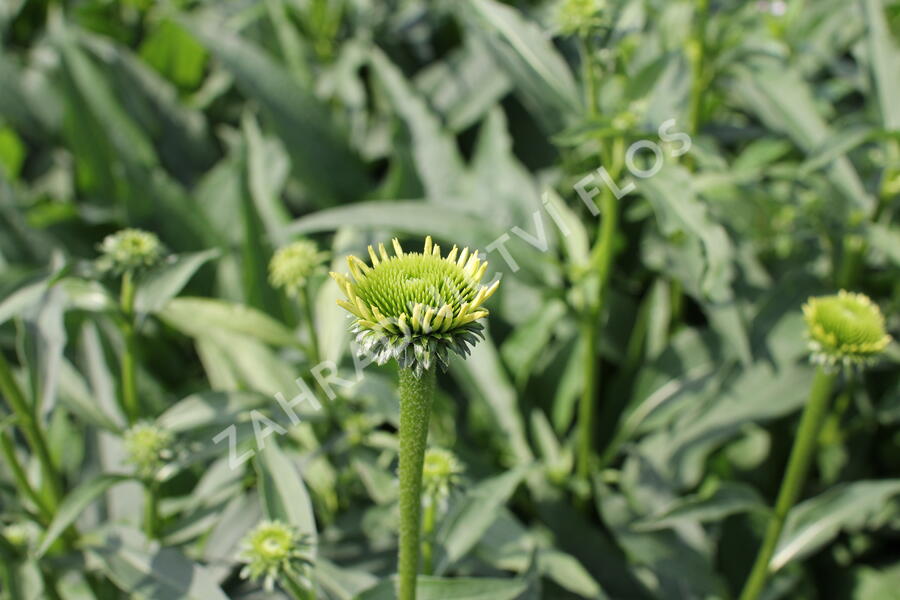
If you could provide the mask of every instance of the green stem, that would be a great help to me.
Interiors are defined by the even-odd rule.
[[[582,55],[583,75],[585,89],[587,109],[589,117],[595,117],[598,110],[596,96],[597,96],[596,83],[593,58],[587,33],[583,33],[578,36],[579,46]]]
[[[303,313],[310,340],[310,359],[316,366],[321,360],[319,342],[313,308],[313,300],[310,288],[307,284],[304,288],[301,299]]]
[[[610,275],[614,256],[614,243],[618,225],[618,203],[611,189],[604,186],[601,198],[602,218],[599,229],[598,239],[592,254],[592,262],[597,275],[598,285],[596,301],[588,310],[581,328],[581,338],[586,350],[583,377],[583,388],[579,406],[577,452],[577,474],[580,479],[587,479],[590,471],[596,390],[598,385],[596,358],[598,353],[599,339],[599,322],[602,316],[606,298],[606,290]],[[610,173],[614,180],[621,170],[621,161],[613,161]],[[619,148],[621,138],[617,138],[613,146]]]
[[[411,369],[401,368],[399,372],[400,415],[399,436],[399,512],[398,600],[416,600],[416,580],[419,562],[419,551],[422,473],[435,380],[435,374],[433,366],[419,378]]]
[[[128,270],[122,275],[120,300],[121,310],[123,314],[122,330],[125,346],[121,359],[122,395],[122,408],[129,423],[133,425],[139,419],[139,408],[137,391],[136,368],[136,338],[134,322],[134,303],[135,289],[132,272]]]
[[[316,597],[314,593],[299,582],[294,579],[291,575],[284,575],[282,578],[282,583],[294,600],[315,600]]]
[[[158,488],[155,482],[145,482],[145,529],[148,538],[155,539],[159,537],[160,531],[160,522]]]
[[[4,429],[0,431],[0,450],[12,472],[15,481],[21,493],[31,501],[36,506],[41,517],[45,525],[49,523],[53,515],[53,511],[42,496],[34,489],[28,480],[24,470],[19,461],[15,451],[15,447],[12,438],[7,430]]]
[[[827,372],[820,367],[817,371],[811,389],[808,401],[804,410],[773,512],[770,517],[763,541],[750,574],[741,593],[740,600],[756,600],[762,592],[769,574],[769,564],[774,553],[788,513],[795,503],[803,487],[819,436],[820,429],[828,410],[830,395],[837,375]]]
[[[422,522],[422,534],[423,538],[422,547],[422,559],[423,565],[422,572],[426,575],[433,575],[433,545],[432,538],[436,522],[438,498],[433,493],[428,499],[424,512]]]
[[[36,413],[36,407],[29,407],[22,392],[14,378],[11,369],[0,352],[0,392],[6,397],[9,404],[18,419],[18,423],[28,443],[40,462],[44,483],[49,494],[49,506],[51,510],[55,509],[62,496],[61,479],[54,465],[47,442],[39,425]]]

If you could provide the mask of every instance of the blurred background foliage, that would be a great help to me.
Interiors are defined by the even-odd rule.
[[[354,366],[337,287],[321,273],[309,281],[317,336],[311,336],[299,305],[268,285],[267,265],[275,249],[301,236],[313,238],[342,272],[346,255],[396,235],[417,244],[423,236],[484,251],[503,236],[516,269],[496,249],[486,255],[504,283],[492,301],[488,340],[440,379],[431,443],[452,449],[466,468],[434,530],[434,575],[421,584],[428,598],[728,598],[736,593],[749,570],[812,376],[800,306],[809,295],[844,288],[866,292],[881,306],[896,333],[900,303],[900,50],[900,3],[895,1],[569,0],[561,2],[375,0],[80,1],[2,0],[0,15],[0,349],[45,432],[66,493],[57,511],[45,516],[18,490],[8,461],[0,484],[4,591],[9,598],[262,598],[259,585],[240,580],[239,542],[262,518],[285,520],[310,537],[318,598],[390,598],[394,561],[396,405],[391,368],[368,367],[353,385],[334,385],[335,398],[291,428],[272,395],[292,397],[319,357],[336,363],[340,378],[354,380]],[[769,598],[896,598],[898,591],[900,371],[896,348],[865,376],[845,377],[820,441],[813,475],[779,545]],[[101,239],[126,225],[158,233],[171,257],[137,281],[138,387],[143,416],[174,434],[171,457],[155,477],[162,526],[154,542],[142,530],[142,484],[125,459],[118,359],[126,345],[117,322],[117,283],[94,267]],[[637,188],[619,201],[606,284],[598,279],[593,249],[605,219],[592,216],[575,192],[575,184],[602,166]],[[212,437],[233,423],[241,451],[255,448],[252,409],[287,427],[239,469],[228,468],[228,444]],[[576,475],[576,433],[586,369],[596,385],[590,469]],[[661,144],[665,164],[652,178],[633,178],[622,166],[625,148],[642,139]],[[34,486],[48,487],[7,409],[2,426]],[[658,129],[673,118],[671,130],[691,135],[691,151],[678,157]]]

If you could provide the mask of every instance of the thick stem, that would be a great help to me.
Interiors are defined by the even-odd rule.
[[[122,395],[122,408],[130,425],[134,424],[139,417],[139,408],[137,391],[136,368],[136,337],[134,323],[134,300],[135,290],[132,271],[128,270],[123,275],[121,284],[120,303],[123,315],[122,330],[125,346],[121,359]]]
[[[398,600],[416,600],[416,580],[419,562],[419,552],[422,473],[435,380],[435,374],[433,366],[418,378],[411,369],[401,368],[399,374],[400,414],[399,437],[399,507],[400,513],[398,571]]]
[[[43,483],[49,493],[50,508],[54,509],[58,504],[62,496],[62,487],[60,477],[55,467],[44,435],[39,425],[35,407],[29,407],[21,390],[13,375],[11,369],[0,352],[0,392],[6,397],[9,404],[18,419],[18,423],[30,447],[37,457],[41,466],[43,478]]]
[[[770,517],[763,542],[739,600],[756,600],[762,592],[769,574],[769,564],[774,553],[788,513],[795,503],[803,487],[818,439],[821,426],[827,413],[832,388],[837,374],[829,373],[820,367],[817,372],[811,388],[809,399],[804,410],[773,512]]]

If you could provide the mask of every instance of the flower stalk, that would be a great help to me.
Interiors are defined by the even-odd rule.
[[[769,565],[778,543],[787,515],[796,502],[803,487],[818,440],[820,430],[828,410],[831,392],[838,373],[828,371],[820,366],[817,370],[800,424],[776,502],[775,508],[769,519],[763,542],[739,600],[756,600],[762,592],[769,574]]]
[[[140,410],[138,400],[136,370],[136,360],[137,344],[134,319],[134,309],[135,287],[133,277],[133,271],[129,269],[123,273],[121,282],[120,301],[120,307],[122,314],[121,328],[124,340],[124,349],[120,361],[122,384],[121,394],[123,411],[129,424],[133,425],[140,417]]]
[[[420,524],[422,481],[422,474],[435,381],[435,371],[433,366],[418,377],[412,369],[400,368],[399,375],[400,412],[399,442],[400,446],[399,463],[399,507],[400,511],[398,573],[398,600],[414,600],[416,596],[416,580],[419,564]]]

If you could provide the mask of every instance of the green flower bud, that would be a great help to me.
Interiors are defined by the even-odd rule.
[[[842,290],[836,295],[810,298],[803,308],[804,318],[807,324],[813,361],[828,368],[861,366],[873,362],[877,357],[891,342],[891,337],[885,332],[885,320],[879,308],[866,295]]]
[[[397,239],[393,240],[395,255],[390,256],[382,243],[377,252],[370,245],[369,250],[372,266],[354,256],[347,257],[352,279],[337,273],[330,273],[348,299],[337,302],[355,317],[352,328],[362,353],[372,356],[379,365],[394,357],[403,368],[410,368],[419,376],[435,363],[446,369],[448,362],[448,350],[465,357],[481,336],[483,327],[478,321],[489,314],[482,305],[498,288],[499,280],[489,287],[481,284],[488,265],[466,248],[461,253],[455,245],[446,257],[441,257],[440,249],[428,236],[422,253],[404,253]]]
[[[293,297],[302,289],[309,277],[316,272],[328,256],[326,252],[320,252],[315,243],[309,240],[299,240],[279,249],[273,256],[269,264],[269,280],[272,286],[284,290],[286,294]]]
[[[124,443],[127,456],[127,461],[135,466],[138,473],[142,478],[152,478],[157,472],[172,456],[171,446],[174,440],[173,434],[152,423],[142,422],[134,425],[124,433]]]
[[[444,497],[448,495],[451,488],[459,483],[459,476],[464,470],[463,466],[453,453],[445,449],[432,447],[427,449],[425,453],[423,467],[423,487],[426,493],[438,497]]]
[[[160,260],[164,253],[164,249],[158,237],[153,233],[137,229],[125,229],[105,237],[99,248],[103,255],[98,261],[99,267],[103,270],[119,273],[140,268],[153,266]]]
[[[255,581],[260,578],[264,578],[264,588],[271,593],[276,581],[283,576],[304,580],[305,585],[309,584],[302,575],[301,570],[302,566],[311,564],[311,547],[295,527],[280,521],[264,521],[245,536],[239,559],[247,563],[240,573],[241,578]]]
[[[35,523],[28,521],[23,521],[10,524],[3,528],[3,536],[10,544],[19,549],[26,550],[36,543],[41,534],[40,530]]]
[[[557,16],[557,22],[560,33],[566,35],[586,32],[602,23],[599,14],[603,7],[603,0],[562,0],[559,5]]]

